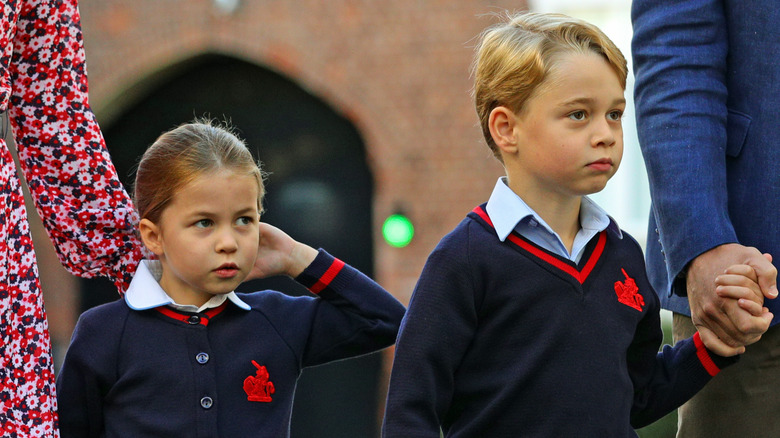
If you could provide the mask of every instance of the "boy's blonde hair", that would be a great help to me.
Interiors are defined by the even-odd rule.
[[[615,71],[624,90],[628,71],[626,59],[614,43],[597,27],[582,20],[559,14],[526,13],[507,14],[502,22],[488,28],[480,34],[472,70],[475,79],[473,93],[482,131],[488,145],[496,158],[503,162],[499,151],[489,131],[488,122],[491,111],[498,106],[504,106],[519,114],[525,103],[544,81],[554,64],[557,55],[564,53],[585,53],[589,51],[601,55]]]
[[[137,167],[134,190],[134,203],[141,219],[147,219],[158,224],[162,213],[179,189],[203,174],[224,169],[252,176],[256,179],[258,187],[258,212],[262,212],[262,201],[264,194],[264,174],[243,140],[239,139],[231,127],[217,124],[209,119],[200,119],[190,123],[184,124],[159,136],[143,155]]]

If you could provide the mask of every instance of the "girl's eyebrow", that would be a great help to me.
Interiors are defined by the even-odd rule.
[[[208,210],[204,209],[191,212],[189,215],[194,216],[206,216],[210,217],[211,216],[218,215],[220,212],[216,210]],[[249,212],[256,212],[257,210],[256,206],[252,205],[254,206],[247,207],[237,211],[236,214],[245,214]]]
[[[214,213],[212,212],[207,211],[203,210],[204,211],[196,211],[189,214],[186,216],[193,218],[210,218],[214,216]]]
[[[235,213],[238,215],[244,215],[252,213],[257,213],[257,211],[258,211],[256,206],[252,206],[254,207],[248,207],[237,212]]]

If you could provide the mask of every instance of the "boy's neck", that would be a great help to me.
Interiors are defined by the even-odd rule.
[[[508,184],[511,189],[552,228],[553,231],[558,234],[567,250],[571,253],[575,237],[581,228],[580,219],[579,217],[582,200],[582,196],[564,196],[547,193],[541,194],[512,183],[512,179],[508,179]]]

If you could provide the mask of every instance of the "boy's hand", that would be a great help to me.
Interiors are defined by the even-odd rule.
[[[744,264],[740,265],[733,265],[727,268],[724,273],[715,278],[716,293],[720,298],[737,300],[739,307],[754,316],[764,318],[767,328],[773,317],[767,308],[763,306],[764,296],[758,282],[758,276],[752,266]],[[734,347],[727,345],[710,331],[700,327],[699,333],[703,342],[708,349],[722,356],[730,356],[744,353],[744,346]],[[766,258],[771,262],[771,256],[765,254]],[[758,333],[756,341],[762,336]]]
[[[740,307],[755,316],[764,316],[769,310],[763,306],[764,297],[757,282],[757,276],[754,269],[748,265],[733,265],[726,269],[726,271],[715,279],[716,291],[717,295],[723,298],[737,299]]]
[[[304,269],[310,265],[319,253],[309,246],[296,241],[280,229],[268,224],[260,222],[259,230],[260,234],[257,258],[253,268],[246,280],[264,278],[279,275],[286,275],[292,277],[298,276]]]
[[[706,345],[710,350],[721,356],[730,356],[744,352],[744,346],[756,342],[768,328],[770,314],[755,316],[738,305],[738,300],[719,297],[715,291],[715,278],[724,273],[727,268],[734,265],[747,265],[752,267],[756,274],[762,295],[766,298],[773,298],[777,296],[776,278],[777,273],[769,255],[762,255],[756,248],[746,247],[735,243],[721,245],[698,256],[690,264],[687,272],[686,285],[692,320]]]

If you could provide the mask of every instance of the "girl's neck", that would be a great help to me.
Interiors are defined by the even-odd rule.
[[[170,276],[166,276],[163,270],[163,274],[159,280],[159,285],[168,296],[178,305],[191,305],[199,308],[209,301],[212,295],[204,294],[200,294],[182,289],[179,284],[170,280]]]

